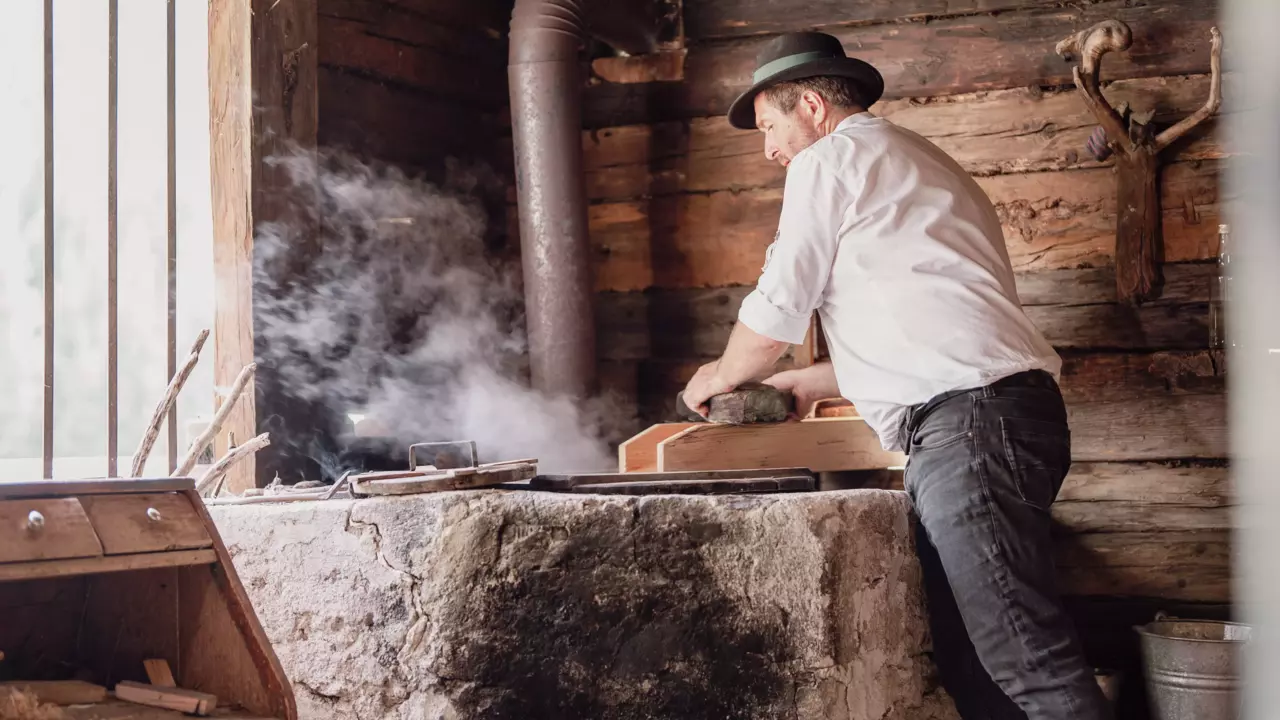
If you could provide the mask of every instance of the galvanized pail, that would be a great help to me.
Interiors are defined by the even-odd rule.
[[[1148,693],[1154,717],[1158,720],[1236,720],[1240,717],[1239,670],[1241,646],[1251,637],[1251,627],[1242,624],[1201,620],[1186,620],[1157,616],[1155,621],[1135,628],[1140,635]]]

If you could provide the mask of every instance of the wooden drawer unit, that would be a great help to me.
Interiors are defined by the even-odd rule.
[[[86,496],[80,497],[105,554],[110,555],[171,551],[212,547],[212,540],[187,496],[179,493],[155,493],[151,494],[125,494]]]
[[[80,501],[75,498],[32,498],[0,501],[0,563],[19,562],[102,556],[103,549]]]

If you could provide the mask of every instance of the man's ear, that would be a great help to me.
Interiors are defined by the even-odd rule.
[[[812,117],[815,124],[820,124],[825,120],[826,110],[826,105],[821,96],[812,90],[804,90],[799,101],[805,105],[808,114]]]

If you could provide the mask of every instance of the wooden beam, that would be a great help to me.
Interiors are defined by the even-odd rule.
[[[255,228],[265,222],[299,222],[300,218],[290,216],[286,190],[291,184],[286,168],[269,164],[266,159],[295,147],[306,151],[316,146],[317,118],[316,59],[317,55],[316,0],[211,0],[209,4],[209,76],[212,192],[215,278],[215,351],[214,382],[217,387],[227,388],[243,367],[254,360],[253,291],[253,245]],[[239,403],[215,443],[215,456],[226,453],[229,434],[241,442],[256,435],[256,398],[252,388]],[[228,476],[229,489],[235,493],[256,485],[253,459],[237,466]],[[308,236],[305,226],[298,235]]]
[[[1214,5],[1196,0],[1167,0],[1157,6],[1132,4],[1123,0],[1107,0],[1097,4],[949,18],[927,23],[895,23],[831,28],[850,53],[875,65],[885,78],[886,98],[918,97],[1033,86],[1063,86],[1072,83],[1071,64],[1054,55],[1053,48],[1060,39],[1105,19],[1116,18],[1131,24],[1134,36],[1131,50],[1107,65],[1108,78],[1116,79],[1209,72],[1209,48],[1203,41],[1216,18]],[[771,38],[764,36],[696,44],[689,48],[683,83],[617,84],[604,83],[588,88],[584,99],[584,121],[587,127],[605,127],[726,114],[729,103],[749,85],[758,52]]]
[[[508,105],[506,78],[506,55],[503,43],[493,39],[481,44],[480,37],[472,38],[472,46],[452,41],[459,33],[442,29],[428,37],[386,37],[384,26],[320,15],[318,24],[319,64],[341,71],[354,72],[379,80],[386,80],[440,97],[450,98],[453,103],[496,111]],[[420,27],[425,25],[419,20],[409,25]],[[467,72],[458,72],[459,67],[466,67]]]
[[[1144,597],[1205,602],[1229,602],[1231,598],[1231,545],[1229,532],[1221,531],[1174,531],[1158,532],[1063,535],[1055,537],[1055,563],[1060,592],[1074,596]]]
[[[657,448],[660,443],[671,437],[697,425],[697,423],[666,423],[651,426],[620,444],[618,451],[620,473],[655,472],[658,465]]]
[[[833,26],[924,19],[935,20],[951,16],[1055,6],[1058,0],[871,0],[852,4],[844,0],[817,0],[801,3],[779,3],[773,0],[685,0],[685,30],[688,37],[701,40],[815,29]]]
[[[921,99],[888,100],[876,105],[873,113],[924,136],[955,159],[971,174],[984,176],[1020,172],[1077,169],[1103,166],[1084,147],[1097,122],[1074,92],[1019,88]],[[584,166],[589,197],[594,200],[622,200],[684,192],[708,192],[782,186],[786,170],[763,157],[762,137],[758,132],[735,130],[723,116],[588,130],[583,133]],[[1169,124],[1197,110],[1208,90],[1209,75],[1122,80],[1109,85],[1105,94],[1116,103],[1127,102],[1134,108],[1155,111],[1154,123]],[[1230,155],[1211,127],[1203,126],[1179,145],[1176,158],[1184,161],[1218,159]],[[1226,75],[1227,95],[1232,97],[1238,83],[1234,76]]]
[[[1170,292],[1158,302],[1134,308],[1114,303],[1114,289],[1098,281],[1106,270],[1086,269],[1055,271],[1051,279],[1036,279],[1036,273],[1019,274],[1018,282],[1033,299],[1024,309],[1055,347],[1081,350],[1094,348],[1140,350],[1205,348],[1209,343],[1207,302],[1211,283],[1216,279],[1212,266],[1172,265],[1166,267]],[[597,296],[596,317],[601,358],[609,360],[696,359],[718,357],[726,343],[743,298],[752,290],[749,286],[701,290],[667,290],[638,293],[602,293]],[[1061,285],[1062,302],[1054,302],[1055,285]]]
[[[754,284],[758,280],[767,247],[775,238],[782,199],[781,187],[741,191],[718,191],[705,194],[680,194],[592,205],[589,213],[597,291],[626,291],[652,288],[696,288]],[[1114,253],[1115,183],[1108,167],[1054,172],[1024,173],[978,178],[1000,217],[1005,241],[1014,268],[1021,271],[1112,265]],[[1225,214],[1217,180],[1222,161],[1175,163],[1165,168],[1161,178],[1165,261],[1174,262],[1215,259],[1218,251],[1217,224]]]
[[[699,424],[661,442],[658,446],[658,471],[709,470],[804,467],[816,472],[884,468],[905,465],[905,457],[899,453],[884,451],[876,434],[860,419],[846,418],[823,419],[778,424],[732,426],[713,424]]]

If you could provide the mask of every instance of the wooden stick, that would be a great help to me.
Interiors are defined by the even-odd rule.
[[[192,445],[171,476],[176,477],[186,476],[195,464],[201,450],[211,442],[226,421],[240,396],[256,371],[256,363],[250,363],[244,367],[236,378],[231,389],[223,403],[206,429]]]
[[[1211,81],[1208,98],[1203,106],[1194,113],[1173,126],[1166,129],[1157,136],[1155,141],[1156,151],[1162,150],[1216,113],[1221,105],[1221,66],[1222,36],[1217,27],[1211,27]]]
[[[198,361],[200,352],[210,334],[209,329],[204,329],[199,334],[184,364],[171,380],[160,402],[155,411],[135,453],[131,470],[131,477],[141,477],[147,459],[157,438],[160,427]]]
[[[236,462],[254,453],[270,444],[269,433],[263,433],[236,447],[231,450],[214,464],[196,484],[196,491],[202,495],[213,487],[216,481],[219,486],[209,495],[214,497],[221,488],[221,482],[229,468]]]

